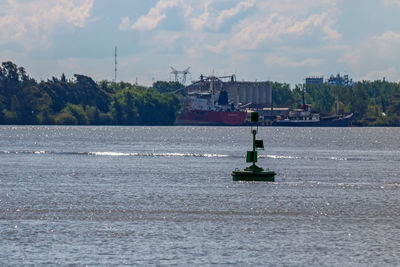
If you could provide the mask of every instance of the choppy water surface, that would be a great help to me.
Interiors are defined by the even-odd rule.
[[[245,265],[400,265],[400,128],[260,128],[259,138],[263,138],[267,150],[260,152],[259,165],[273,169],[278,174],[275,183],[253,183],[233,182],[230,175],[231,170],[246,167],[244,152],[250,148],[251,135],[249,128],[204,127],[27,127],[0,126],[0,265],[38,265],[115,266],[139,264],[160,265],[178,264],[183,266],[216,264]]]

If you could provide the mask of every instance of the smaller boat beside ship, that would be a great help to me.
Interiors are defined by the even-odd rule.
[[[324,116],[321,116],[321,114],[312,112],[311,110],[311,106],[303,104],[301,109],[297,109],[289,112],[289,114],[287,118],[275,120],[272,124],[272,126],[279,126],[302,127],[348,127],[353,116],[353,113],[347,114],[336,114]]]
[[[312,112],[311,105],[307,105],[305,102],[305,92],[303,88],[302,103],[301,108],[290,111],[287,117],[283,119],[279,118],[272,123],[272,126],[278,126],[301,127],[346,127],[350,125],[350,122],[353,116],[353,113],[347,114],[339,114],[339,105],[338,99],[336,100],[337,104],[336,110],[336,114],[332,114],[323,116],[319,113]]]

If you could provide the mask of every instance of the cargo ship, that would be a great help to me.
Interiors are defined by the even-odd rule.
[[[175,125],[207,125],[230,126],[239,126],[244,124],[246,117],[246,111],[241,111],[236,107],[234,103],[229,103],[228,92],[223,87],[223,83],[218,79],[220,78],[213,76],[205,77],[201,76],[201,80],[194,83],[200,86],[191,86],[197,89],[188,93],[182,105],[182,109],[176,120]],[[203,89],[205,85],[209,85],[206,90]]]

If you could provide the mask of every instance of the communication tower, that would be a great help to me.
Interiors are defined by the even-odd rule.
[[[115,61],[114,76],[114,82],[118,81],[117,80],[117,45],[115,48]]]

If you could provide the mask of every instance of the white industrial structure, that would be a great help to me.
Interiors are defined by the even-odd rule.
[[[272,90],[271,83],[266,81],[262,82],[236,81],[235,75],[219,77],[216,77],[212,75],[208,77],[201,75],[200,80],[184,88],[187,93],[195,91],[204,91],[208,92],[210,88],[210,81],[212,84],[213,90],[220,91],[225,91],[228,93],[228,97],[229,103],[233,103],[239,106],[257,107],[258,108],[267,107],[271,106],[272,102]],[[228,79],[228,81],[224,81],[221,79]]]
[[[256,107],[263,107],[270,106],[272,102],[272,90],[271,86],[269,82],[236,82],[232,83],[229,83],[224,86],[228,93],[230,101],[234,102],[240,105],[246,104],[250,104]]]
[[[186,82],[187,73],[188,74],[192,74],[189,71],[190,67],[186,68],[185,70],[181,71],[176,70],[175,68],[171,66],[171,70],[170,74],[173,74],[175,78],[175,82],[179,82],[183,84],[187,83]],[[181,74],[181,78],[179,77]]]

